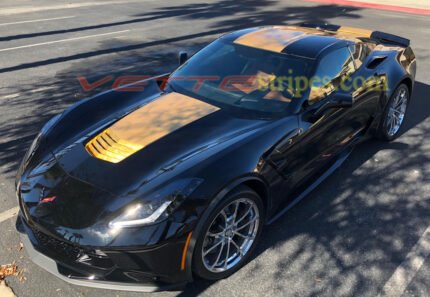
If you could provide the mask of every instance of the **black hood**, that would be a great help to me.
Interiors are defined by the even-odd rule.
[[[220,109],[183,126],[159,138],[118,163],[109,162],[90,155],[84,146],[99,130],[88,138],[84,138],[54,153],[60,165],[70,176],[100,188],[119,195],[129,187],[147,182],[167,170],[172,170],[177,163],[191,158],[198,153],[225,141],[237,137],[246,132],[257,130],[268,121],[237,117],[230,112]],[[151,129],[152,123],[148,124],[141,129]]]

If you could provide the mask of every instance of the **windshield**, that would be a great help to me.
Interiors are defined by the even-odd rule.
[[[293,100],[301,99],[305,91],[300,89],[300,84],[306,81],[309,67],[309,61],[303,58],[293,57],[288,55],[236,44],[221,40],[217,40],[200,51],[174,72],[167,81],[171,89],[203,100],[215,105],[222,107],[240,108],[242,110],[254,111],[275,114],[284,114]]]

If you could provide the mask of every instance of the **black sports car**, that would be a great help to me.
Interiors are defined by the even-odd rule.
[[[278,26],[251,28],[224,35],[188,59],[184,53],[180,54],[180,67],[172,73],[140,82],[145,88],[138,92],[127,92],[123,89],[110,91],[79,102],[48,122],[33,142],[18,171],[16,186],[21,211],[17,223],[27,250],[36,263],[62,279],[78,285],[127,290],[150,291],[182,285],[197,277],[213,280],[227,277],[244,265],[253,253],[264,225],[273,222],[318,185],[343,162],[357,143],[370,137],[392,140],[399,135],[414,85],[416,61],[408,40],[391,34],[347,27],[305,24],[301,26]]]

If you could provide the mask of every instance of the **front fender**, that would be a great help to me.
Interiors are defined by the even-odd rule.
[[[209,217],[211,213],[216,207],[219,203],[227,194],[240,185],[245,184],[249,182],[255,182],[259,183],[268,189],[268,184],[261,175],[251,173],[246,175],[229,182],[229,183],[221,188],[210,202],[205,210],[200,217],[198,222],[192,232],[191,238],[189,242],[188,248],[186,252],[186,258],[185,271],[187,275],[187,280],[191,281],[193,280],[192,265],[192,260],[197,240],[203,231],[203,222]],[[268,197],[266,197],[266,199],[271,199]],[[268,195],[270,194],[267,192]],[[267,215],[267,208],[266,213]]]

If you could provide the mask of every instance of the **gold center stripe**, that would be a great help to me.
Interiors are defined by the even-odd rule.
[[[178,129],[212,113],[218,110],[219,108],[188,96],[177,93],[169,93],[149,103],[126,116],[96,136],[87,143],[85,147],[89,154],[99,159],[114,163],[120,162],[141,149]]]
[[[347,39],[355,42],[360,41],[356,39],[359,38],[364,37],[369,39],[373,31],[365,29],[343,26],[339,27],[338,31],[319,30],[321,29],[293,26],[272,26],[274,27],[265,28],[240,36],[233,43],[279,53],[280,53],[288,46],[299,40],[303,39],[310,35],[330,36],[334,36],[340,39]]]
[[[247,46],[261,49],[281,53],[287,45],[297,40],[306,36],[305,32],[296,31],[285,29],[281,27],[275,27],[271,28],[264,29],[243,35],[236,39],[234,43]]]
[[[342,26],[335,32],[339,35],[344,35],[346,36],[360,38],[358,37],[370,38],[371,35],[373,31],[365,29],[350,27],[344,26]]]

